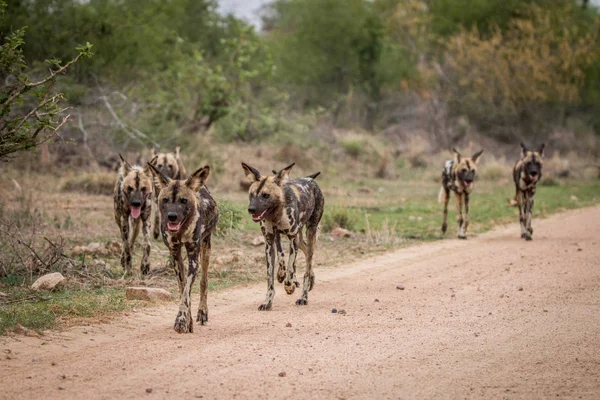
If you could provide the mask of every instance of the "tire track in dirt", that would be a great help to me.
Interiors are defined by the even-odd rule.
[[[377,398],[598,398],[600,393],[600,206],[561,214],[545,220],[535,220],[534,242],[520,240],[516,223],[466,241],[452,239],[403,249],[334,269],[316,270],[317,282],[306,307],[294,306],[295,296],[289,297],[279,285],[272,312],[256,311],[264,295],[264,283],[209,294],[210,323],[190,335],[178,335],[171,329],[177,306],[170,305],[131,314],[108,324],[73,328],[63,332],[49,332],[41,339],[22,337],[0,338],[0,399],[31,398],[199,398]],[[333,307],[346,310],[347,315],[331,314]],[[403,284],[406,290],[396,290],[396,284]]]

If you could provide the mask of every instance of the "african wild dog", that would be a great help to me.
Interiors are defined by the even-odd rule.
[[[169,250],[174,263],[174,268],[178,279],[180,298],[179,310],[175,321],[174,328],[176,332],[181,333],[193,332],[193,321],[191,313],[191,292],[198,270],[198,257],[200,254],[200,304],[196,320],[203,326],[208,320],[207,294],[208,276],[208,270],[211,248],[211,235],[217,224],[219,215],[217,205],[205,185],[211,169],[208,165],[196,171],[186,180],[179,180],[171,179],[149,163],[156,178],[160,190],[158,198],[162,237]],[[181,255],[182,245],[186,249],[188,260],[188,268],[186,269]]]
[[[542,177],[543,155],[545,144],[541,145],[538,151],[531,151],[521,142],[522,152],[521,157],[514,166],[513,173],[513,177],[516,189],[516,193],[515,198],[519,211],[521,230],[521,237],[527,240],[532,240],[533,230],[531,226],[532,218],[532,212],[534,204],[534,197],[536,190],[536,186]]]
[[[467,231],[469,224],[469,197],[474,187],[474,182],[477,168],[476,164],[483,151],[482,149],[470,158],[464,157],[455,149],[453,149],[454,159],[446,161],[442,174],[442,187],[440,190],[438,200],[444,203],[442,230],[445,234],[447,230],[447,224],[448,204],[451,190],[455,193],[456,199],[458,229],[458,238],[463,239],[467,239]],[[463,218],[462,210],[464,206],[465,213]]]
[[[280,240],[276,242],[277,259],[277,263],[279,267],[278,269],[284,271],[285,271],[286,267],[285,258],[285,254],[282,247],[281,241]],[[313,174],[307,176],[305,179],[315,179],[320,175],[320,171]],[[272,169],[273,174],[277,175],[278,171]]]
[[[152,192],[152,176],[148,168],[143,168],[137,165],[131,166],[120,154],[121,164],[114,190],[114,203],[115,219],[120,231],[123,244],[121,259],[121,265],[127,274],[132,275],[132,255],[133,247],[141,225],[144,238],[144,251],[140,268],[142,274],[147,274],[150,268],[149,257],[151,248],[150,237],[150,220],[152,204],[151,200]],[[136,270],[135,275],[139,277],[140,271]]]
[[[150,162],[155,168],[169,178],[179,180],[185,179],[187,176],[186,170],[180,157],[180,147],[177,146],[174,153],[157,153],[152,147],[152,158]],[[154,220],[153,235],[154,239],[158,239],[160,232],[159,210],[157,201],[159,192],[156,181],[153,183],[154,193],[153,199],[154,209]]]
[[[254,168],[242,162],[243,168],[247,178],[251,184],[249,191],[249,205],[248,210],[254,222],[260,222],[262,232],[265,238],[266,244],[265,250],[267,265],[267,294],[264,303],[259,306],[258,310],[271,310],[275,292],[274,285],[274,268],[276,260],[276,250],[281,248],[281,234],[287,236],[290,241],[289,257],[287,269],[284,261],[280,260],[277,275],[279,283],[283,282],[286,292],[291,295],[299,285],[296,276],[296,260],[298,249],[304,252],[306,259],[306,270],[304,276],[302,295],[295,303],[299,305],[306,305],[308,301],[308,292],[314,287],[313,258],[320,221],[324,210],[324,197],[319,187],[313,178],[301,178],[290,180],[289,173],[294,163],[278,172],[274,176],[264,177]],[[302,230],[306,227],[307,240],[305,243]],[[279,256],[284,256],[281,250]]]

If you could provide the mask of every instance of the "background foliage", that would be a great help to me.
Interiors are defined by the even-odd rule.
[[[323,0],[273,0],[262,9],[262,27],[260,31],[233,16],[218,14],[216,0],[87,0],[41,0],[28,2],[9,0],[0,27],[3,45],[4,79],[17,73],[31,78],[45,69],[44,60],[71,60],[78,44],[93,43],[95,56],[72,66],[68,75],[59,79],[53,90],[62,91],[78,117],[65,129],[65,136],[83,143],[91,151],[168,146],[208,132],[221,141],[258,142],[268,140],[293,141],[292,136],[312,127],[318,119],[334,127],[360,129],[375,133],[416,117],[445,146],[455,139],[452,132],[464,125],[501,141],[544,138],[554,129],[574,126],[584,132],[600,132],[600,70],[599,9],[581,0]],[[11,58],[8,49],[19,55]]]

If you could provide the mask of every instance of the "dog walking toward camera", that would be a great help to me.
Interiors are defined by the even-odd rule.
[[[180,148],[179,146],[175,148],[175,152],[169,153],[156,152],[154,148],[152,148],[152,157],[150,163],[160,172],[171,179],[180,180],[187,178],[186,170],[180,156]],[[153,185],[154,193],[153,199],[154,217],[153,235],[154,239],[158,239],[160,232],[159,210],[157,201],[159,192],[156,181]]]
[[[324,197],[314,178],[318,173],[311,177],[290,179],[289,174],[294,164],[288,166],[278,172],[273,176],[263,177],[258,170],[242,162],[243,171],[251,184],[249,190],[249,204],[248,211],[251,215],[253,221],[259,222],[266,242],[265,249],[267,268],[267,294],[264,303],[259,306],[259,310],[271,310],[275,293],[274,284],[276,252],[280,253],[280,259],[277,274],[278,281],[283,283],[287,294],[291,295],[299,285],[296,276],[296,259],[299,248],[306,256],[306,270],[304,276],[302,294],[295,304],[300,305],[308,305],[308,293],[314,286],[313,258],[316,244],[319,225],[324,209]],[[286,266],[281,248],[281,235],[287,236],[290,242],[288,262]],[[303,228],[306,228],[306,242],[303,237]]]
[[[208,278],[208,269],[211,250],[211,236],[217,224],[219,215],[217,204],[206,187],[205,183],[210,173],[210,167],[207,165],[193,173],[189,178],[179,180],[170,178],[151,164],[148,164],[154,174],[159,190],[158,200],[160,216],[160,228],[163,241],[169,249],[173,262],[178,281],[180,297],[179,309],[174,326],[174,330],[179,333],[193,333],[193,321],[191,313],[191,291],[198,272],[198,261],[200,257],[200,303],[197,315],[197,321],[203,326],[208,320],[207,294]],[[188,267],[184,265],[182,257],[182,246],[187,251]]]
[[[445,235],[447,228],[448,203],[450,196],[450,191],[454,192],[456,198],[456,202],[458,229],[458,239],[467,239],[467,231],[469,224],[469,207],[470,195],[474,188],[474,182],[477,170],[477,162],[484,150],[481,150],[469,158],[464,157],[455,149],[453,149],[454,156],[453,160],[448,160],[445,164],[442,174],[442,187],[439,192],[438,201],[444,203],[442,231]],[[463,217],[463,207],[465,211]]]
[[[531,151],[521,142],[522,153],[521,157],[514,166],[513,173],[513,177],[516,189],[515,200],[519,209],[519,217],[521,228],[521,237],[528,241],[532,240],[533,230],[531,225],[532,221],[532,214],[534,203],[534,196],[536,192],[536,187],[542,176],[543,158],[543,152],[546,144],[542,144],[537,151]]]
[[[114,211],[115,219],[120,231],[122,240],[121,266],[127,275],[133,275],[139,278],[141,273],[143,275],[148,273],[150,269],[149,259],[151,247],[150,236],[150,228],[152,203],[153,179],[149,168],[143,168],[137,165],[132,166],[119,154],[121,162],[114,190]],[[132,253],[135,242],[141,226],[144,240],[143,253],[140,270],[132,271]]]

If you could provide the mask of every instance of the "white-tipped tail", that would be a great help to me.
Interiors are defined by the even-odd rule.
[[[438,196],[438,203],[442,203],[446,201],[446,192],[443,186],[440,189]]]

